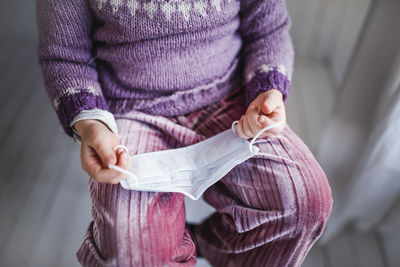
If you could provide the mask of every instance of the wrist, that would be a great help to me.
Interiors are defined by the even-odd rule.
[[[279,96],[283,101],[284,96],[280,90],[273,88],[275,89],[270,89],[264,92],[260,93],[260,95],[270,95],[274,94],[275,95],[279,95]]]
[[[283,93],[279,90],[274,88],[274,89],[269,90],[272,91],[273,94],[275,94],[279,95],[282,99],[283,101],[284,97]]]
[[[102,121],[95,119],[84,119],[86,120],[81,120],[75,123],[73,126],[81,137],[83,133],[84,133],[87,128],[99,125],[99,124],[106,127],[108,129],[109,129]]]

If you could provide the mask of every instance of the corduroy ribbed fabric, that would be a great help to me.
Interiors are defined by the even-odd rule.
[[[325,175],[310,151],[287,124],[282,133],[274,137],[263,138],[256,142],[261,149],[259,154],[237,166],[223,178],[204,193],[204,199],[210,204],[215,207],[217,211],[197,227],[195,235],[203,256],[214,266],[300,266],[310,248],[322,234],[332,206],[331,190]],[[84,266],[141,266],[145,267],[172,266],[196,266],[196,251],[194,243],[185,225],[184,195],[177,193],[154,193],[124,190],[120,185],[101,184],[90,178],[89,185],[92,202],[93,221],[89,226],[83,242],[77,253],[78,260]],[[151,115],[136,111],[115,115],[120,134],[120,142],[128,148],[131,154],[150,152],[190,145],[215,135],[222,131],[230,128],[233,121],[238,120],[244,112],[244,89],[237,89],[219,102],[184,116],[167,117]]]
[[[36,0],[37,17],[39,34],[38,55],[47,93],[65,131],[71,137],[73,132],[69,124],[81,111],[96,108],[116,113],[137,110],[151,115],[176,116],[185,114],[219,101],[240,84],[245,84],[247,104],[259,93],[274,88],[280,90],[286,99],[289,89],[293,63],[294,53],[289,33],[290,21],[287,11],[285,0],[178,0],[77,0],[71,1],[49,0]]]

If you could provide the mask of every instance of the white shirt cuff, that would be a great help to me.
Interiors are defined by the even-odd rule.
[[[102,121],[118,138],[118,129],[116,124],[115,119],[112,113],[106,110],[99,109],[95,108],[96,109],[84,110],[83,110],[76,116],[75,117],[70,124],[71,129],[72,128],[73,132],[73,136],[75,140],[81,141],[81,137],[73,126],[76,122],[83,120],[92,119],[96,119]]]

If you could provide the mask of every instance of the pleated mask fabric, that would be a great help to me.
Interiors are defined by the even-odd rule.
[[[259,148],[253,144],[259,136],[266,131],[285,122],[282,120],[264,128],[250,141],[239,137],[236,131],[236,125],[238,121],[233,122],[232,128],[224,131],[210,138],[192,145],[180,148],[140,154],[131,156],[132,165],[129,171],[112,164],[108,166],[127,175],[120,183],[122,187],[129,190],[133,190],[157,192],[178,192],[183,194],[194,200],[199,199],[205,190],[225,176],[231,170],[237,165],[256,155],[259,151]]]

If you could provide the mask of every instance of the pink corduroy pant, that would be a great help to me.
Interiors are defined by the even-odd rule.
[[[287,124],[282,133],[277,136],[260,139],[257,143],[261,150],[258,155],[237,166],[222,179],[204,193],[203,198],[217,210],[198,227],[195,235],[200,251],[213,266],[300,266],[310,248],[321,235],[331,211],[332,203],[331,191],[325,174],[309,150],[290,128]],[[196,266],[196,247],[191,235],[185,225],[184,195],[177,193],[159,193],[132,191],[125,190],[119,185],[100,184],[90,177],[89,186],[92,202],[92,219],[77,255],[79,262],[84,266]],[[232,122],[239,119],[245,112],[243,105],[243,90],[237,89],[218,103],[184,116],[174,117],[154,116],[135,111],[115,115],[120,134],[120,143],[128,147],[131,154],[150,152],[186,146],[203,140],[231,127]]]

